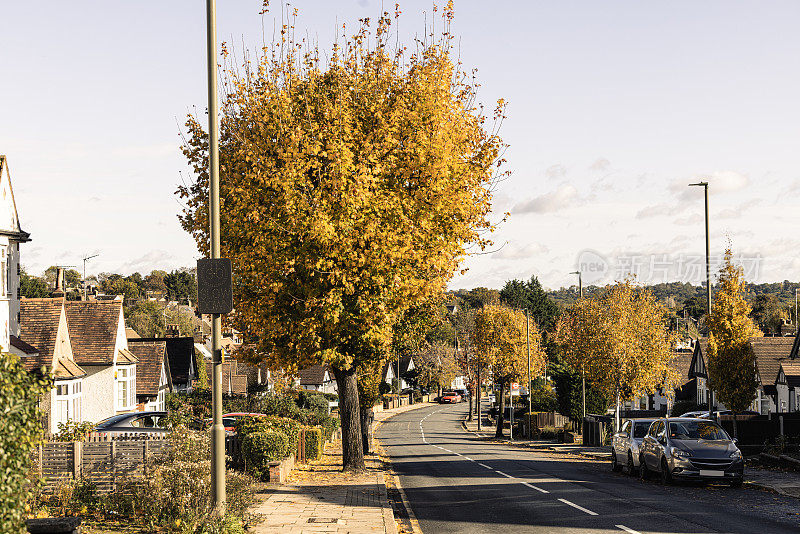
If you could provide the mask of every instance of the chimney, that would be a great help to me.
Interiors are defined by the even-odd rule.
[[[51,294],[52,297],[65,297],[64,284],[64,271],[62,267],[57,267],[56,278],[56,285],[54,290]]]

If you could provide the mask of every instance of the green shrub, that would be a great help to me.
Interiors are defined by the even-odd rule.
[[[306,461],[318,460],[322,458],[323,448],[324,443],[322,429],[318,427],[307,428],[305,432],[305,441],[304,445],[305,449],[305,455]]]
[[[339,418],[330,417],[324,421],[321,426],[323,438],[325,441],[329,441],[332,439],[333,435],[340,426],[340,422]]]
[[[315,391],[301,390],[299,393],[297,403],[300,408],[316,412],[321,412],[327,414],[328,410],[328,398],[323,393]]]
[[[25,370],[17,356],[0,352],[0,414],[2,414],[2,432],[0,432],[0,532],[24,532],[23,511],[30,489],[26,484],[31,466],[31,456],[41,439],[42,429],[38,407],[40,397],[50,389],[52,383],[49,374],[31,373]]]
[[[254,477],[267,480],[269,476],[269,462],[282,460],[287,457],[290,452],[289,440],[285,434],[275,431],[257,431],[241,437],[242,452],[245,462],[246,470]]]
[[[558,438],[559,431],[563,431],[563,429],[559,429],[552,426],[544,426],[536,432],[537,439],[548,440],[554,440]]]
[[[242,437],[255,432],[278,432],[285,435],[289,443],[289,453],[295,452],[299,437],[299,432],[302,427],[302,424],[290,418],[274,416],[261,417],[255,416],[242,417],[237,423],[236,428],[237,434]]]
[[[62,442],[83,441],[86,437],[95,427],[94,423],[88,422],[77,422],[69,419],[66,423],[58,422],[58,433],[53,436],[53,440]]]
[[[548,384],[543,385],[543,386],[532,389],[531,394],[531,400],[532,410],[535,412],[552,412],[557,410],[558,402],[556,394],[552,387]]]

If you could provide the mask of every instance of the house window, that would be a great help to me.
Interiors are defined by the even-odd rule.
[[[6,250],[4,247],[0,253],[0,295],[6,296],[7,292],[8,284],[8,278],[7,265]]]
[[[157,407],[156,409],[159,411],[164,411],[165,409],[165,390],[161,389],[158,394]]]
[[[59,423],[65,423],[69,420],[80,422],[82,419],[82,382],[79,380],[57,384],[55,388],[55,398],[56,402],[55,411],[55,426],[57,429]]]
[[[135,404],[136,387],[135,374],[135,367],[119,367],[117,374],[117,410],[131,409]]]

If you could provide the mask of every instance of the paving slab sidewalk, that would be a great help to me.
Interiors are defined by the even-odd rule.
[[[249,531],[259,534],[296,533],[373,533],[396,534],[397,530],[391,506],[388,500],[382,463],[373,454],[364,459],[368,469],[363,473],[354,474],[341,472],[341,441],[327,445],[322,461],[306,466],[299,466],[291,473],[286,485],[276,486],[271,494],[249,509],[250,513],[259,516],[259,520]]]
[[[754,487],[793,497],[800,498],[800,473],[765,469],[752,466],[747,466],[745,470],[745,484]],[[527,440],[516,440],[512,442],[506,438],[502,440],[514,446],[551,451],[560,453],[577,455],[597,461],[610,461],[610,447],[585,446],[578,444],[565,444],[549,441]],[[466,430],[486,439],[494,439],[495,427],[483,420],[481,432],[477,431],[477,420],[469,421],[463,423]]]

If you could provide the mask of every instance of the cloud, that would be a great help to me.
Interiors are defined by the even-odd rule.
[[[506,245],[500,250],[491,255],[491,259],[499,259],[504,260],[508,259],[513,260],[530,258],[538,254],[545,254],[549,252],[549,248],[543,244],[537,243],[531,243],[523,247],[511,246]]]
[[[545,174],[548,178],[555,179],[559,179],[565,176],[567,171],[565,166],[559,164],[550,166],[545,172]]]
[[[594,162],[589,168],[593,171],[598,172],[607,172],[610,168],[610,164],[609,160],[601,157]]]
[[[643,219],[650,218],[658,216],[669,215],[675,212],[675,210],[672,206],[665,204],[658,204],[654,205],[648,206],[637,212],[635,219]]]
[[[702,223],[705,218],[698,213],[694,213],[686,217],[675,219],[673,222],[678,225],[693,225]]]
[[[164,269],[174,264],[176,260],[175,256],[163,250],[152,250],[137,258],[121,264],[114,272],[122,273],[143,272],[149,272],[154,269]]]
[[[673,193],[677,194],[680,199],[689,200],[696,199],[702,194],[692,190],[697,188],[693,188],[689,187],[689,183],[708,182],[710,194],[738,191],[745,188],[749,182],[749,178],[744,174],[734,171],[715,171],[710,174],[704,175],[696,175],[691,178],[687,179],[680,178],[675,180],[670,184],[669,188]]]
[[[515,205],[512,211],[519,214],[530,213],[552,213],[569,207],[575,204],[578,200],[578,193],[576,188],[570,184],[563,184],[554,191]]]
[[[736,219],[740,217],[749,209],[761,203],[761,199],[757,198],[744,202],[733,208],[729,208],[722,210],[713,217],[717,219]]]

